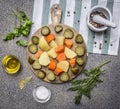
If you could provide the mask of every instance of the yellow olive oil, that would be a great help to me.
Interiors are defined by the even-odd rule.
[[[4,57],[2,61],[3,67],[4,67],[6,72],[10,74],[14,74],[18,72],[20,68],[21,65],[20,62],[15,56],[11,55],[8,55]]]

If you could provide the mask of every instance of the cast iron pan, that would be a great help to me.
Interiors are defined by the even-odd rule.
[[[80,46],[84,47],[85,51],[84,55],[80,57],[82,57],[84,61],[84,64],[82,66],[78,66],[77,64],[75,65],[79,68],[79,72],[77,74],[73,74],[70,69],[72,68],[70,66],[68,71],[69,72],[67,72],[69,76],[69,80],[68,81],[72,80],[73,79],[79,75],[84,68],[86,64],[87,60],[87,51],[86,46],[84,41],[83,39],[83,43],[79,44],[76,43],[75,40],[76,35],[80,34],[73,28],[66,25],[60,23],[61,16],[62,10],[59,4],[54,4],[51,8],[51,14],[52,24],[47,25],[48,28],[50,29],[51,33],[55,34],[56,38],[58,36],[63,36],[63,34],[66,29],[70,29],[74,32],[74,36],[71,40],[73,41],[73,45],[71,49],[74,51],[75,51],[75,47],[79,45]],[[58,77],[57,75],[54,81],[49,81],[47,78],[46,76],[44,79],[41,79],[46,82],[53,83],[63,83],[65,82],[61,81],[59,77],[61,76],[59,75]],[[63,29],[60,33],[56,33],[54,29],[56,25],[60,25],[64,28]],[[35,59],[36,61],[37,59],[37,57],[36,59],[35,54],[30,53],[27,47],[27,61],[29,57],[31,57]],[[37,30],[32,36],[36,36],[40,38],[42,36],[41,32],[41,28]],[[40,70],[43,70],[46,74],[47,75],[50,70],[46,67],[42,66],[42,68]],[[36,76],[38,77],[37,75],[39,71],[39,70],[35,70],[33,69],[31,64],[29,64],[31,69]],[[29,41],[28,47],[31,43],[32,44],[31,38]],[[39,44],[38,45],[38,49],[40,49]]]

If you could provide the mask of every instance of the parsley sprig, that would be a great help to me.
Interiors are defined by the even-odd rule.
[[[90,77],[88,77],[76,80],[71,81],[72,87],[67,90],[72,91],[77,91],[77,96],[75,96],[75,104],[80,104],[81,99],[83,95],[87,96],[90,100],[91,96],[91,92],[96,85],[97,87],[97,83],[103,82],[102,81],[100,78],[100,76],[105,70],[100,69],[104,66],[104,65],[109,63],[110,61],[111,63],[110,59],[109,61],[105,61],[105,62],[90,70],[91,71],[86,70],[82,71],[86,74],[88,74],[86,75]]]
[[[8,33],[3,39],[5,41],[11,40],[15,38],[16,37],[24,36],[28,36],[29,33],[32,25],[33,23],[32,22],[27,16],[24,11],[14,11],[14,14],[17,18],[20,23],[20,25],[19,26],[14,28],[14,30]]]

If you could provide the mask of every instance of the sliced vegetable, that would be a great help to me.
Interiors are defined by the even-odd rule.
[[[37,45],[39,42],[39,38],[36,36],[32,36],[31,40],[33,44]]]
[[[57,42],[58,46],[61,45],[65,44],[64,43],[64,41],[65,37],[61,36],[57,36]]]
[[[39,60],[39,64],[43,66],[47,66],[50,62],[50,60],[47,53],[45,52],[43,52],[40,57]]]
[[[47,75],[47,79],[51,81],[54,81],[55,79],[56,78],[54,73],[53,72],[49,72]]]
[[[56,64],[56,61],[52,60],[51,59],[49,66],[48,64],[48,69],[53,70],[55,70],[57,62]]]
[[[64,72],[61,68],[57,67],[56,68],[54,72],[56,76],[57,74],[57,76]]]
[[[35,54],[36,58],[39,58],[43,52],[43,51],[40,50]]]
[[[46,75],[46,73],[44,71],[40,70],[37,74],[37,75],[40,79],[44,79]]]
[[[66,40],[64,41],[65,45],[69,48],[71,48],[73,44],[73,41],[68,39],[64,39]]]
[[[60,76],[60,80],[63,82],[67,82],[69,79],[69,75],[66,73],[62,73]]]
[[[67,61],[60,61],[57,65],[58,68],[60,68],[65,72],[67,72],[69,68],[69,62]]]
[[[32,66],[32,68],[36,70],[41,69],[41,65],[40,65],[38,60],[35,60],[35,61]]]
[[[57,46],[57,44],[56,43],[53,39],[49,44],[51,47],[56,48]]]
[[[59,54],[58,52],[57,57],[56,59],[59,61],[63,61],[66,60],[66,56],[64,52],[60,53]]]
[[[67,47],[65,47],[65,53],[66,57],[71,59],[72,58],[76,57],[78,55],[76,53]]]
[[[48,34],[50,35],[46,36],[46,41],[49,43],[53,40],[55,39],[55,35],[53,34]]]
[[[49,27],[45,26],[41,28],[41,34],[44,36],[46,36],[50,34],[50,31]]]
[[[76,63],[76,59],[74,58],[73,58],[69,60],[70,65],[72,66],[70,67],[74,67]]]
[[[76,54],[79,56],[83,56],[85,52],[85,51],[84,47],[80,46],[77,46],[75,49]]]
[[[73,31],[71,29],[67,29],[63,32],[65,33],[63,34],[65,38],[70,39],[72,39],[74,35]]]
[[[80,64],[80,66],[84,64],[84,62],[83,58],[79,57],[78,57],[76,61],[79,66]]]
[[[73,67],[72,69],[71,67],[71,72],[76,75],[78,72],[79,74],[79,69],[77,67]]]
[[[34,54],[38,51],[38,47],[34,44],[30,44],[28,47],[29,52],[33,54]]]
[[[47,51],[50,50],[51,47],[49,46],[47,42],[43,36],[41,36],[39,40],[39,46],[43,51]]]
[[[64,52],[64,46],[62,45],[58,46],[55,48],[55,50],[58,54],[59,53]]]
[[[33,64],[35,60],[29,56],[28,61],[30,64]]]
[[[55,32],[58,33],[62,31],[63,29],[64,28],[60,25],[56,25],[55,28]]]
[[[47,52],[49,57],[54,58],[58,57],[57,56],[57,53],[55,52],[55,48],[53,48],[51,49]]]
[[[83,38],[82,35],[78,34],[75,38],[75,42],[78,43],[82,43],[83,42]]]

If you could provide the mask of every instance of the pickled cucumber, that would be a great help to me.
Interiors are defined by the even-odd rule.
[[[67,82],[69,79],[69,75],[65,72],[66,73],[62,73],[60,76],[60,80],[63,82]]]
[[[72,68],[71,67],[71,71],[74,75],[75,74],[79,73],[79,69],[76,67]]]
[[[84,62],[83,58],[79,57],[76,59],[77,64],[80,66],[81,66],[85,63]]]
[[[49,72],[47,75],[47,79],[51,81],[54,81],[55,80],[55,76],[53,72]]]
[[[41,28],[41,34],[44,36],[46,36],[50,34],[50,31],[49,27],[45,26]]]
[[[28,61],[30,64],[33,64],[35,60],[33,59],[29,56]]]
[[[82,43],[83,42],[83,38],[79,33],[75,38],[75,42],[78,43]]]
[[[55,28],[55,32],[58,33],[62,31],[63,29],[64,28],[60,25],[56,25]]]
[[[33,44],[30,44],[28,47],[29,52],[33,54],[35,54],[38,50],[38,49],[37,45]]]
[[[37,75],[40,79],[44,79],[46,75],[46,73],[44,71],[40,70]]]
[[[74,35],[73,31],[70,29],[66,29],[64,32],[63,36],[68,39],[72,39]]]
[[[38,60],[37,60],[33,63],[32,68],[36,70],[41,69],[41,65],[40,65]]]
[[[32,36],[32,40],[31,38],[33,44],[37,45],[39,42],[39,38],[36,36]]]
[[[76,54],[79,56],[83,56],[85,52],[85,51],[84,47],[80,46],[77,46],[75,49]]]

